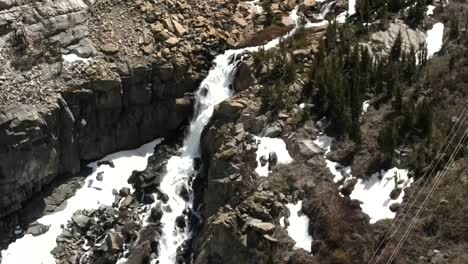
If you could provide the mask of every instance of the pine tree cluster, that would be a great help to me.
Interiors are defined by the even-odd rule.
[[[396,115],[403,115],[408,112],[413,113],[413,110],[408,110],[413,104],[405,105],[403,101],[403,88],[410,85],[417,78],[420,68],[425,63],[424,46],[419,53],[421,58],[417,64],[417,51],[413,48],[408,51],[404,51],[401,34],[397,37],[387,57],[377,58],[370,55],[368,48],[359,44],[351,38],[346,38],[348,27],[337,28],[336,23],[330,24],[319,48],[316,59],[311,71],[311,82],[305,93],[311,97],[316,109],[321,115],[327,116],[331,123],[328,129],[337,136],[347,135],[356,142],[360,142],[361,138],[360,127],[360,119],[364,98],[368,94],[375,98],[379,98],[383,101],[391,100],[393,109]],[[383,148],[393,149],[398,142],[395,143],[393,130],[400,131],[401,125],[393,129],[389,129],[383,137],[392,137],[392,139],[383,139],[382,143],[388,145]],[[414,120],[413,116],[407,118]]]

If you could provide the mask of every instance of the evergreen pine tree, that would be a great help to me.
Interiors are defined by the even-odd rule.
[[[400,31],[395,39],[395,40],[391,48],[389,58],[390,62],[395,62],[399,61],[400,58],[402,53],[402,38],[401,31]]]

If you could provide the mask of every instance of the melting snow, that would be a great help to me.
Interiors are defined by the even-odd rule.
[[[308,217],[300,212],[302,205],[302,201],[298,201],[296,204],[288,203],[286,205],[290,212],[290,215],[288,219],[290,225],[287,227],[287,231],[290,237],[296,242],[295,247],[304,249],[310,252],[311,250],[311,244],[313,240],[312,236],[310,235],[308,230],[309,222],[310,221]],[[285,226],[284,221],[284,217],[279,220],[283,227]]]
[[[443,41],[444,25],[444,24],[439,22],[435,24],[434,24],[433,28],[427,31],[427,35],[426,42],[427,44],[428,58],[432,57],[432,56],[442,48]]]
[[[359,179],[353,191],[350,196],[352,199],[356,199],[362,201],[361,207],[364,212],[370,216],[370,222],[373,223],[383,219],[392,219],[395,217],[395,213],[390,211],[389,206],[394,203],[401,203],[403,198],[403,191],[395,201],[390,198],[390,194],[395,187],[395,176],[397,176],[397,181],[402,181],[402,183],[397,185],[400,189],[409,186],[413,181],[413,179],[408,179],[408,171],[396,168],[393,168],[387,171],[381,171],[382,179],[379,181],[379,173],[376,173],[371,176],[369,180],[365,180]]]
[[[78,56],[78,55],[71,53],[70,54],[62,55],[63,61],[71,63],[77,61],[88,62],[92,59],[90,58],[83,58]]]
[[[142,146],[136,150],[123,151],[108,155],[100,160],[111,160],[115,165],[114,169],[107,165],[97,166],[97,161],[87,165],[92,168],[93,172],[85,179],[85,183],[82,188],[78,189],[75,195],[68,200],[65,209],[56,213],[44,216],[36,221],[42,224],[51,226],[47,233],[34,237],[28,234],[9,245],[7,249],[2,252],[3,260],[2,264],[54,264],[56,259],[49,253],[56,245],[56,237],[62,233],[61,225],[66,225],[71,218],[74,212],[80,209],[95,209],[102,205],[112,205],[114,198],[112,190],[130,186],[127,182],[128,178],[134,170],[144,170],[147,165],[148,157],[153,154],[155,146],[161,142],[161,138]],[[97,181],[96,177],[99,172],[103,172],[103,181]],[[91,189],[87,186],[92,179]],[[95,188],[101,188],[101,191]]]
[[[436,7],[432,5],[428,5],[427,8],[428,8],[427,12],[427,16],[433,15],[433,12],[435,8]]]
[[[364,212],[369,215],[371,219],[370,222],[374,223],[382,219],[392,219],[395,217],[395,213],[390,210],[389,206],[394,203],[401,203],[404,195],[404,191],[400,194],[396,200],[390,199],[390,194],[395,187],[395,182],[394,177],[396,172],[398,176],[396,181],[401,181],[398,187],[403,189],[411,185],[414,180],[407,177],[408,171],[396,168],[393,168],[388,171],[383,171],[374,174],[367,180],[358,179],[358,181],[353,191],[350,196],[352,199],[356,199],[362,202],[361,207]],[[348,174],[351,178],[351,167],[345,167],[336,162],[326,159],[326,166],[334,176],[334,182],[337,182],[343,178],[343,173]],[[318,137],[314,142],[324,150],[325,150],[325,155],[329,152],[334,140],[334,138],[324,135]],[[379,179],[379,174],[383,175],[380,181]]]
[[[346,11],[341,13],[336,17],[336,20],[337,22],[342,24],[346,22],[346,19],[348,15],[348,12]]]
[[[258,145],[258,149],[256,153],[257,167],[255,171],[259,175],[265,177],[269,175],[269,168],[268,170],[269,163],[267,162],[265,166],[261,166],[260,159],[264,155],[268,161],[269,154],[269,153],[274,152],[276,153],[278,160],[278,164],[286,164],[292,162],[292,159],[286,147],[286,143],[280,138],[256,137],[255,139],[260,142]]]

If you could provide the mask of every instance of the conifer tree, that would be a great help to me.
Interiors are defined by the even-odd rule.
[[[401,31],[400,31],[395,39],[395,40],[391,48],[389,58],[390,62],[395,62],[399,61],[400,58],[402,53],[402,38]]]

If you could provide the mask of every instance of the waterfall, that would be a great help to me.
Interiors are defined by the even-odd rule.
[[[159,255],[157,260],[153,260],[153,264],[159,263],[163,264],[176,263],[177,259],[177,251],[191,235],[188,225],[188,217],[189,213],[197,214],[192,208],[193,200],[193,192],[190,185],[196,172],[193,166],[194,159],[200,157],[200,139],[202,131],[209,121],[213,113],[215,106],[230,97],[233,93],[231,86],[236,66],[235,59],[239,57],[246,52],[254,52],[262,48],[266,50],[277,46],[280,41],[279,37],[260,47],[252,47],[234,50],[229,50],[219,55],[215,58],[213,67],[201,84],[195,96],[196,101],[195,106],[194,117],[190,125],[189,131],[184,140],[184,143],[179,155],[171,157],[167,164],[166,173],[160,185],[160,189],[169,196],[168,206],[163,207],[163,215],[161,222],[163,225],[161,237],[159,243]],[[290,18],[298,25],[297,7],[290,14]],[[189,193],[189,200],[185,201],[179,194],[185,188]],[[292,35],[298,27],[295,27],[286,37]],[[185,223],[181,224],[181,217]]]
[[[188,211],[192,210],[191,206],[193,202],[193,193],[190,186],[193,176],[196,172],[193,166],[194,159],[200,157],[200,139],[202,131],[209,121],[214,111],[214,106],[231,96],[233,91],[229,88],[232,82],[235,63],[230,63],[231,57],[242,51],[228,51],[221,55],[217,56],[214,62],[214,66],[201,84],[199,89],[196,94],[195,115],[190,125],[189,131],[184,141],[184,143],[179,155],[171,157],[167,164],[166,170],[167,172],[160,185],[160,189],[169,196],[169,200],[163,210],[164,212],[161,221],[163,225],[162,234],[159,245],[159,263],[176,263],[177,250],[186,240],[190,238],[190,232],[188,226]],[[189,201],[186,202],[179,194],[185,188],[189,193]],[[182,229],[176,225],[178,217],[182,217],[186,224]]]
[[[320,14],[321,19],[325,19],[326,15],[330,12],[332,8],[335,3],[335,1],[330,1],[332,2],[327,3],[321,7]]]

